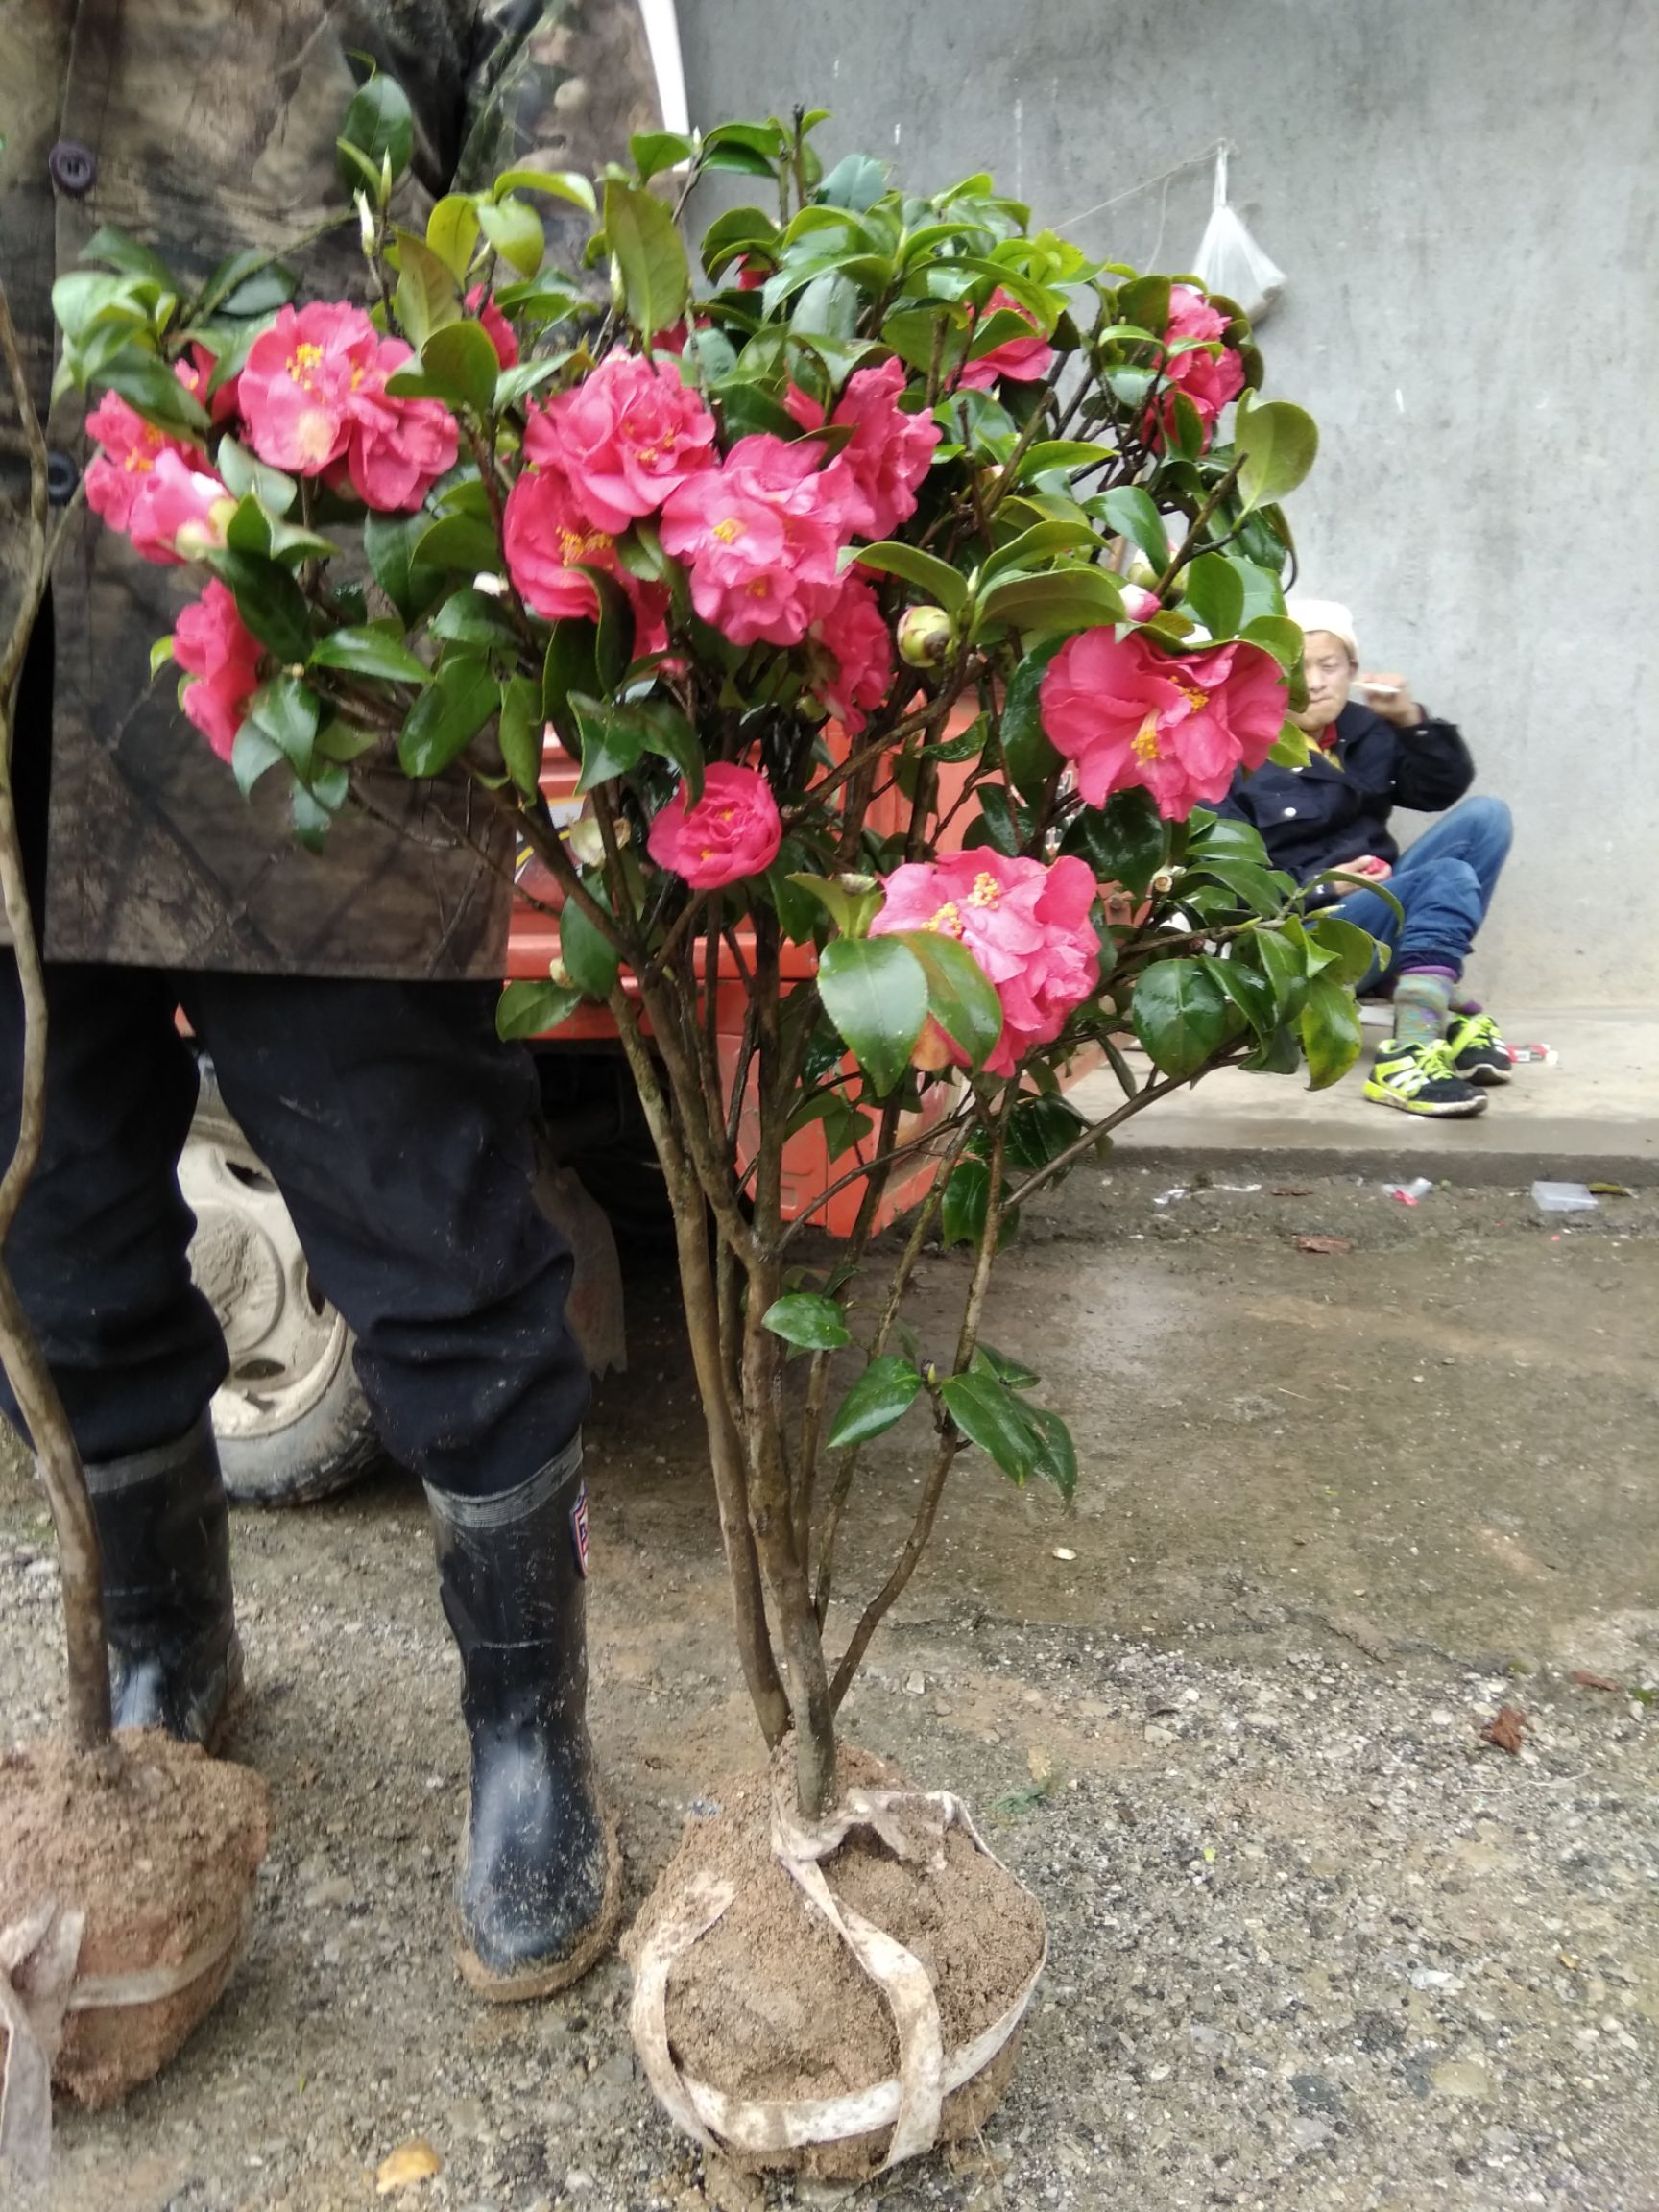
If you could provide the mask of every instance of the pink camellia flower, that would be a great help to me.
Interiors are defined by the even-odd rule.
[[[1244,387],[1244,366],[1237,349],[1221,345],[1228,320],[1192,287],[1177,284],[1171,288],[1169,320],[1165,332],[1166,346],[1189,340],[1184,350],[1167,354],[1162,370],[1166,387],[1157,405],[1156,442],[1160,444],[1173,432],[1175,392],[1182,392],[1195,408],[1205,433],[1205,445],[1218,416]]]
[[[1074,766],[1079,792],[1089,805],[1100,806],[1113,792],[1137,784],[1149,790],[1166,819],[1186,819],[1195,805],[1216,803],[1225,796],[1237,770],[1260,767],[1283,728],[1287,697],[1286,679],[1271,657],[1259,646],[1240,641],[1180,657],[1164,654],[1140,631],[1118,638],[1108,626],[1078,633],[1060,649],[1044,679],[1040,691],[1043,725],[1056,747]]]
[[[528,608],[547,620],[575,616],[596,619],[600,606],[592,580],[581,571],[588,565],[622,577],[613,534],[598,527],[579,503],[568,480],[558,467],[527,467],[520,474],[506,501],[503,535],[508,573]]]
[[[87,504],[113,529],[129,531],[132,507],[161,454],[170,452],[188,467],[204,459],[200,449],[151,425],[118,394],[108,392],[86,418],[85,428],[101,449],[85,469]]]
[[[209,395],[208,388],[217,368],[217,358],[201,343],[193,343],[188,360],[180,359],[175,366],[180,379],[207,411],[213,426],[221,426],[237,416],[239,405],[239,375],[230,376]]]
[[[1010,311],[1030,324],[1034,333],[1030,338],[1007,340],[983,355],[965,363],[957,379],[961,388],[987,389],[1003,376],[1015,381],[1037,381],[1047,374],[1055,357],[1053,349],[1044,337],[1029,311],[1001,288],[996,289],[982,313],[985,319],[999,309]]]
[[[838,554],[852,534],[846,511],[848,478],[820,469],[818,448],[758,432],[739,440],[721,466],[699,470],[671,493],[663,510],[661,533],[665,551],[690,564],[692,601],[699,614],[739,646],[762,640],[781,645],[798,644],[838,586]]]
[[[835,672],[817,683],[816,693],[850,737],[863,731],[868,711],[879,707],[888,696],[894,674],[892,640],[872,585],[861,575],[849,571],[836,593],[811,625],[809,636],[833,658]]]
[[[651,857],[659,866],[678,876],[697,890],[713,890],[765,871],[776,858],[781,843],[781,821],[765,776],[749,767],[716,762],[707,769],[701,799],[688,806],[684,785],[654,818],[646,843]]]
[[[517,337],[505,316],[481,282],[466,295],[466,303],[491,340],[500,366],[503,370],[516,366],[520,358]]]
[[[453,466],[458,448],[458,429],[447,409],[433,399],[394,397],[385,388],[388,377],[414,357],[402,341],[381,339],[364,311],[345,303],[312,302],[298,311],[284,306],[273,326],[254,341],[240,375],[238,395],[251,444],[259,457],[275,467],[311,476],[335,471],[342,461],[360,498],[378,512],[405,511],[419,505],[435,479]]]
[[[1162,603],[1155,592],[1136,585],[1124,584],[1121,588],[1121,598],[1126,618],[1133,623],[1150,622],[1161,611]]]
[[[308,475],[319,474],[345,456],[353,426],[351,400],[364,386],[380,382],[378,357],[381,341],[366,312],[349,304],[315,301],[298,310],[284,305],[272,326],[253,341],[239,379],[240,404],[254,452],[272,466]]]
[[[144,559],[157,565],[179,565],[225,544],[228,525],[238,505],[218,477],[191,466],[201,455],[166,448],[158,453],[131,505],[127,526],[134,548]]]
[[[851,533],[876,541],[887,538],[915,512],[918,489],[944,431],[929,413],[908,414],[898,403],[906,382],[903,363],[895,357],[878,366],[854,373],[830,419],[836,425],[854,424],[854,434],[832,465],[850,480],[844,491],[844,509]],[[809,431],[823,426],[824,406],[793,385],[784,397],[789,413]]]
[[[713,465],[715,422],[700,397],[686,386],[672,363],[648,361],[625,352],[612,352],[579,384],[532,414],[526,429],[525,451],[531,461],[563,469],[581,506],[598,527],[619,533],[635,519],[655,513],[681,485]]]
[[[260,647],[240,620],[232,592],[218,579],[209,582],[200,599],[181,610],[175,630],[175,657],[179,666],[194,679],[185,685],[182,696],[183,710],[220,757],[228,761],[248,700],[259,685]]]
[[[412,349],[399,340],[386,340],[379,343],[373,373],[364,378],[349,399],[349,431],[346,458],[350,483],[368,507],[380,512],[407,512],[420,508],[433,483],[454,466],[458,452],[459,429],[448,409],[433,398],[394,397],[385,390],[385,380],[414,358]]]
[[[990,1073],[1011,1076],[1026,1052],[1058,1037],[1068,1015],[1096,988],[1100,948],[1089,914],[1097,891],[1092,872],[1082,860],[1064,855],[1050,865],[981,848],[899,867],[884,880],[884,903],[871,925],[872,936],[922,928],[962,941],[996,988],[1003,1010],[1003,1033],[985,1065]],[[942,1033],[918,1042],[926,1065],[938,1065]],[[942,1040],[948,1058],[966,1065],[966,1056],[948,1039]]]

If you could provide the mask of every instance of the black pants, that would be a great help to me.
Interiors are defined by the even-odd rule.
[[[198,1092],[194,1057],[174,1024],[180,1004],[214,1062],[224,1098],[282,1191],[316,1280],[358,1334],[357,1369],[386,1449],[440,1488],[487,1496],[525,1480],[571,1438],[587,1407],[589,1376],[564,1318],[572,1267],[567,1246],[532,1200],[535,1071],[526,1052],[494,1037],[494,986],[313,980],[58,965],[48,969],[50,1022],[44,1151],[8,1243],[8,1257],[86,1459],[120,1456],[178,1437],[201,1415],[227,1370],[226,1347],[211,1309],[190,1281],[186,1252],[193,1222],[174,1175]],[[16,1125],[22,1026],[15,966],[8,953],[0,970],[0,1139],[9,1150]]]

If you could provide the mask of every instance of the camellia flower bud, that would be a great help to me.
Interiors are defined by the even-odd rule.
[[[900,655],[907,664],[918,667],[937,667],[946,661],[955,642],[954,627],[949,614],[940,607],[928,605],[909,608],[899,622],[897,638]]]

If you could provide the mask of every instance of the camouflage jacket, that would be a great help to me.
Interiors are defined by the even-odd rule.
[[[344,211],[334,145],[363,55],[400,81],[416,112],[416,156],[394,206],[400,221],[420,225],[432,197],[517,164],[592,171],[657,120],[657,93],[636,0],[0,0],[0,269],[42,410],[55,357],[49,289],[100,225],[112,225],[156,247],[180,275],[196,281],[240,248],[279,249]],[[179,712],[169,671],[151,683],[147,655],[200,579],[139,563],[119,537],[85,517],[63,546],[55,577],[56,651],[53,728],[19,728],[17,747],[52,745],[46,945],[52,957],[182,968],[416,976],[500,974],[507,917],[501,877],[479,856],[482,829],[450,818],[462,802],[389,779],[371,813],[348,808],[319,858],[293,844],[284,805],[256,786],[251,805]],[[10,632],[26,536],[28,475],[21,434],[9,406],[0,405],[0,637]],[[365,273],[351,225],[291,256],[306,295],[363,298]],[[80,402],[60,401],[47,423],[60,478],[84,457]],[[584,231],[549,223],[549,252],[569,266]]]

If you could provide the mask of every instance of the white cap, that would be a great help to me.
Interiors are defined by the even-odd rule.
[[[1293,595],[1286,600],[1286,611],[1290,619],[1297,623],[1304,633],[1322,632],[1334,636],[1343,643],[1352,661],[1358,665],[1359,658],[1352,613],[1346,605],[1334,600]]]

